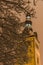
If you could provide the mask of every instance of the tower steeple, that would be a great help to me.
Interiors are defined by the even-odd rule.
[[[29,28],[29,33],[30,31],[32,32],[30,33],[29,37],[26,38],[26,42],[28,42],[29,43],[29,46],[28,46],[28,53],[27,53],[27,56],[29,57],[28,63],[24,65],[41,65],[41,63],[40,63],[40,43],[38,39],[38,35],[37,32],[33,32],[33,29],[32,29],[32,22],[31,19],[29,19],[30,17],[28,16],[28,18],[26,22],[26,26]],[[29,43],[30,40],[30,43]],[[32,29],[32,30],[31,29]]]

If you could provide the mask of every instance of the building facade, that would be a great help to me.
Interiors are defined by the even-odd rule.
[[[29,60],[28,64],[25,65],[41,65],[40,60],[40,43],[35,36],[36,35],[30,35],[30,37],[26,38],[26,41],[30,41],[28,49],[28,53],[27,53],[29,58],[28,62]]]

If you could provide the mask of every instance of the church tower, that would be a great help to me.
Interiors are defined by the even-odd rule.
[[[25,65],[40,65],[40,55],[39,48],[40,44],[35,35],[33,34],[34,35],[30,35],[27,39],[26,37],[26,41],[27,41],[31,42],[29,44],[28,50],[28,54],[27,54],[29,58],[29,63]]]
[[[28,21],[28,26],[28,27],[30,31],[28,32],[30,32],[29,37],[26,38],[26,42],[30,43],[29,44],[28,49],[28,53],[27,54],[29,58],[28,63],[24,65],[41,65],[40,62],[40,41],[39,43],[37,32],[33,32],[32,25],[31,23],[33,22],[29,21],[28,20],[31,20],[29,19],[30,17],[28,15],[28,19],[26,22],[27,22]],[[29,22],[30,22],[30,23],[29,24]],[[26,25],[27,25],[27,24],[26,23]]]

